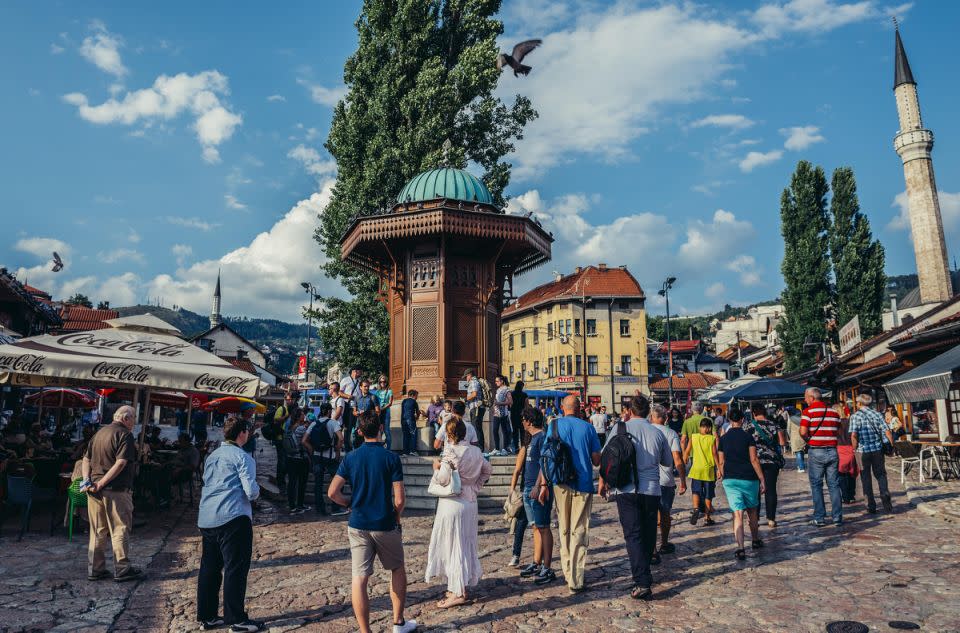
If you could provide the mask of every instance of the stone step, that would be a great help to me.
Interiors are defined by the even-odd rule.
[[[411,475],[406,472],[404,474],[404,483],[406,487],[424,487],[428,486],[433,474],[421,473]],[[506,474],[498,475],[494,474],[486,483],[485,487],[496,486],[509,486],[512,478],[512,474]]]
[[[406,508],[413,510],[424,510],[435,511],[437,506],[438,498],[431,496],[425,497],[408,497],[406,503]],[[489,498],[480,497],[478,500],[478,508],[485,510],[498,510],[502,509],[503,501]]]

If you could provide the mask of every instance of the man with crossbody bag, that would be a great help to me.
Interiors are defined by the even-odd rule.
[[[823,402],[820,390],[814,387],[806,388],[804,399],[807,405],[801,416],[800,433],[807,442],[807,467],[814,508],[813,524],[819,527],[825,526],[825,506],[823,494],[823,481],[826,480],[830,496],[832,521],[837,526],[842,525],[842,498],[839,475],[839,456],[837,452],[838,435],[840,427],[840,418],[838,413]]]
[[[874,498],[872,476],[876,477],[884,512],[893,511],[891,496],[889,491],[885,466],[885,448],[893,446],[892,434],[881,414],[871,408],[873,398],[868,394],[861,394],[857,397],[858,409],[850,418],[851,442],[859,462],[862,488],[867,501],[867,511],[872,514],[877,512],[876,502]]]

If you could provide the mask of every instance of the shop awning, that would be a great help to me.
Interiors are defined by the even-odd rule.
[[[904,403],[943,399],[947,399],[951,380],[952,372],[960,366],[960,345],[913,369],[893,380],[882,385],[886,392],[888,401],[892,403]]]
[[[780,400],[802,398],[805,391],[805,387],[797,383],[781,379],[770,378],[753,381],[740,387],[722,393],[708,401],[712,404],[719,403],[728,403],[734,400],[746,401],[769,400]]]

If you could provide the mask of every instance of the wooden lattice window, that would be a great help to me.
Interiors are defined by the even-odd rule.
[[[421,307],[414,307],[412,311],[412,361],[434,361],[438,359],[437,328],[437,306],[425,306]]]

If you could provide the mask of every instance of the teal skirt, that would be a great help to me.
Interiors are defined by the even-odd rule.
[[[722,482],[729,507],[734,511],[750,509],[759,507],[759,480],[728,479],[724,478]]]

